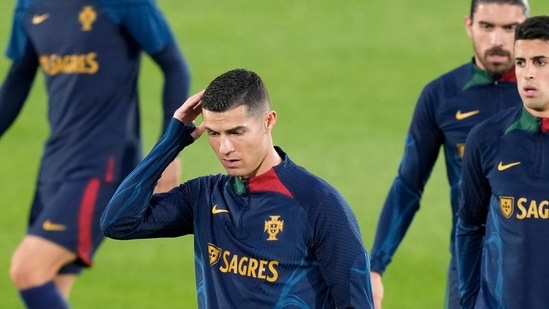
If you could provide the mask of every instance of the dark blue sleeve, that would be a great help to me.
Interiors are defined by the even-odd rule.
[[[322,200],[316,203],[316,217],[312,220],[314,228],[315,240],[314,250],[319,263],[322,275],[327,283],[338,308],[374,308],[370,278],[370,266],[369,257],[363,244],[357,220],[347,202],[339,194],[327,195],[313,192],[312,195],[320,196]]]
[[[0,136],[2,136],[15,120],[20,112],[31,89],[38,66],[37,56],[28,44],[22,56],[19,60],[13,62],[7,75],[0,89]]]
[[[164,76],[163,99],[163,125],[162,132],[166,132],[165,131],[172,118],[175,111],[189,96],[190,80],[191,80],[189,68],[183,56],[175,42],[172,42],[161,51],[151,55],[152,59],[156,62],[162,71]]]
[[[195,128],[194,126],[186,126],[176,119],[172,119],[167,131],[144,159],[128,176],[121,184],[111,199],[101,217],[100,224],[105,236],[115,239],[128,239],[181,236],[189,232],[184,227],[189,225],[182,222],[186,218],[193,218],[184,212],[184,207],[174,207],[173,201],[178,199],[170,199],[171,196],[176,196],[181,193],[179,187],[174,188],[171,192],[153,195],[154,188],[163,171],[184,147],[195,141],[190,134]]]
[[[147,53],[152,55],[161,51],[168,45],[174,41],[174,36],[165,18],[159,8],[153,0],[99,0],[102,6],[108,11],[109,15],[114,22],[123,25],[130,34]]]
[[[406,139],[404,154],[401,160],[397,176],[394,180],[382,209],[378,223],[372,253],[372,270],[382,274],[385,270],[405,235],[420,205],[420,200],[426,183],[430,175],[437,158],[441,146],[443,142],[443,136],[436,122],[434,106],[438,100],[431,86],[427,86],[422,92],[417,102]]]
[[[20,60],[24,55],[27,48],[30,43],[27,35],[24,29],[23,22],[24,15],[27,8],[33,4],[36,0],[18,0],[16,4],[12,26],[11,33],[8,45],[6,51],[6,56],[16,62]]]
[[[480,270],[482,251],[482,247],[484,231],[484,227],[477,225],[468,225],[458,218],[456,226],[456,254],[458,273],[460,301],[463,309],[473,309],[475,305],[476,300],[480,287]]]
[[[466,146],[462,166],[462,178],[460,190],[460,200],[458,214],[458,220],[456,228],[455,250],[456,254],[459,284],[459,291],[463,308],[474,308],[476,300],[480,287],[480,269],[482,253],[483,239],[485,231],[485,224],[487,216],[490,199],[491,191],[488,181],[483,172],[482,163],[482,156],[483,152],[482,147],[490,143],[482,138],[482,126],[473,128],[466,141]]]
[[[159,8],[155,2],[151,0],[100,0],[114,22],[121,24],[156,63],[162,71],[164,80],[164,84],[162,93],[163,113],[162,132],[165,131],[175,110],[188,98],[190,86],[190,70],[183,54],[179,48],[167,21]]]

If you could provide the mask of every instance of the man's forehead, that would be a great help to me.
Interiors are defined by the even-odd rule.
[[[203,118],[204,122],[207,128],[213,130],[217,131],[221,131],[230,130],[234,128],[248,126],[252,118],[248,116],[246,112],[246,107],[243,105],[241,105],[224,112],[216,112],[204,109],[202,110]]]
[[[524,13],[524,9],[522,6],[509,4],[487,3],[480,3],[473,15],[473,22],[480,23],[487,23],[501,26],[514,24],[518,22],[522,22],[526,17]]]

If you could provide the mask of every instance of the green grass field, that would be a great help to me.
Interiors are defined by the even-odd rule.
[[[402,154],[404,138],[416,99],[424,84],[440,74],[470,60],[472,48],[463,26],[463,18],[468,12],[469,1],[443,1],[433,0],[263,1],[241,0],[229,2],[209,0],[197,1],[157,0],[169,20],[191,67],[193,76],[192,92],[198,91],[217,75],[235,67],[249,68],[260,74],[269,88],[274,108],[279,114],[274,143],[282,146],[294,160],[335,185],[347,198],[357,215],[367,249],[372,247],[377,218]],[[192,236],[173,239],[127,241],[106,240],[98,252],[93,270],[84,272],[73,288],[71,304],[76,309],[115,308],[132,308],[147,309],[196,307]],[[442,308],[448,252],[450,219],[447,182],[440,159],[424,193],[422,208],[384,276],[385,292],[384,308]],[[23,235],[43,141],[47,133],[44,87],[40,76],[18,120],[0,140],[0,195],[2,200],[0,220],[0,309],[23,308],[8,276],[10,256]],[[147,57],[143,65],[140,83],[146,153],[159,135],[159,104],[162,76]],[[210,173],[223,172],[205,139],[201,139],[181,155],[184,179]],[[0,2],[0,43],[4,51],[8,39],[14,0]],[[549,1],[532,0],[532,15],[549,13]],[[9,63],[4,56],[0,60],[0,75],[5,76]]]

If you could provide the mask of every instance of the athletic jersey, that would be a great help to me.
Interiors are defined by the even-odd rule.
[[[460,292],[465,308],[519,308],[540,309],[549,308],[549,296],[545,285],[549,276],[549,248],[545,244],[549,235],[549,192],[547,188],[549,181],[549,119],[538,119],[522,108],[516,108],[497,115],[480,125],[472,131],[468,139],[463,165],[462,195],[460,200],[459,219],[456,233],[458,266],[460,281]]]
[[[55,181],[87,177],[100,177],[112,181],[121,181],[141,159],[137,79],[142,49],[154,56],[170,48],[179,52],[166,22],[153,0],[18,0],[11,37],[7,53],[16,66],[27,66],[28,75],[23,81],[32,84],[36,67],[40,66],[44,74],[48,97],[48,119],[51,133],[46,141],[40,173],[41,181]],[[164,72],[166,80],[165,89],[164,112],[167,123],[175,110],[188,95],[188,79],[179,78],[186,75],[186,66],[178,53],[171,62],[173,74]],[[28,91],[5,86],[0,97],[0,136],[11,125],[25,101]]]
[[[458,184],[461,174],[461,162],[466,136],[473,126],[497,112],[512,106],[519,106],[521,102],[518,93],[514,68],[498,80],[494,80],[486,71],[481,70],[471,62],[445,74],[431,82],[422,90],[416,106],[406,139],[404,154],[400,163],[398,174],[391,187],[382,210],[378,224],[372,253],[372,270],[383,273],[403,238],[419,206],[423,190],[438,156],[440,148],[444,149],[447,176],[450,186],[452,220],[450,252],[453,252],[454,225],[456,220],[455,216],[458,206]]]
[[[146,158],[121,184],[102,216],[101,226],[106,236],[117,239],[173,237],[194,233],[196,281],[199,308],[343,308],[373,308],[369,272],[369,258],[362,242],[356,218],[344,198],[329,184],[292,162],[280,148],[275,147],[283,162],[265,173],[248,179],[224,175],[211,175],[189,180],[168,193],[152,195],[154,186],[162,171],[183,147],[193,142],[190,132],[194,129],[174,119],[165,135]]]

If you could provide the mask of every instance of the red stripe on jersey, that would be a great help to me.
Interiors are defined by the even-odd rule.
[[[280,180],[274,170],[275,169],[271,169],[263,174],[249,179],[248,185],[250,192],[267,191],[271,191],[278,192],[287,196],[293,198],[292,194]]]
[[[113,181],[114,177],[114,173],[115,161],[113,156],[110,156],[108,160],[106,173],[105,176],[105,180],[107,183],[111,183]]]
[[[92,227],[93,215],[95,208],[98,193],[100,186],[100,181],[94,177],[88,184],[85,190],[80,209],[79,218],[79,225],[78,240],[77,253],[79,257],[85,264],[89,266],[92,264],[90,253],[92,245]]]

